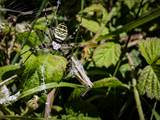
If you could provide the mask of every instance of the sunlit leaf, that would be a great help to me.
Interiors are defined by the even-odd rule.
[[[40,54],[36,56],[37,55],[32,54],[28,60],[27,60],[25,64],[25,68],[22,76],[25,80],[24,86],[24,90],[31,88],[43,83],[44,81],[45,83],[54,82],[52,81],[56,82],[60,81],[62,78],[67,64],[67,60],[63,57],[54,55],[47,53],[49,54]]]
[[[43,30],[43,31],[47,29],[48,29],[48,25],[50,25],[51,21],[54,22],[52,21],[55,16],[55,14],[48,14],[50,15],[39,17],[41,18],[38,18],[34,26],[34,29],[39,30]],[[48,24],[47,22],[48,20]],[[57,19],[58,19],[58,18],[57,17]],[[46,21],[46,19],[47,19],[47,20]]]
[[[84,10],[80,11],[80,13],[87,13],[89,15],[93,15],[94,13],[94,12],[98,14],[97,17],[100,16],[102,16],[101,20],[102,18],[102,23],[105,23],[109,21],[110,20],[110,16],[108,14],[107,10],[100,4],[94,4],[90,5],[90,6],[85,8]]]
[[[61,106],[55,105],[54,104],[53,109],[57,112],[59,112],[63,110],[63,108]]]
[[[145,67],[141,73],[138,79],[137,89],[138,88],[140,94],[143,95],[145,94],[152,99],[152,98],[156,98],[156,99],[160,100],[160,76],[158,76],[159,72],[157,71],[160,71],[160,67],[158,66],[155,67],[154,65],[153,67],[148,65],[148,66]]]
[[[39,38],[35,32],[31,32],[31,33],[25,44],[33,47],[34,46],[42,44],[41,43],[41,42]],[[27,38],[29,32],[25,32],[17,34],[17,38],[18,42],[22,44],[23,43],[22,39],[23,40]]]
[[[111,18],[111,14],[109,15],[106,9],[100,4],[94,4],[90,6],[85,8],[84,10],[80,11],[80,15],[78,15],[77,14],[77,19],[80,23],[81,21],[81,26],[82,26],[92,32],[95,33],[99,31],[101,31],[101,35],[108,34],[109,31],[107,27],[105,27],[105,25]],[[88,14],[89,17],[93,16],[95,12],[97,16],[97,18],[96,19],[98,20],[92,20],[89,18],[87,19],[86,17],[82,17],[81,14],[84,14],[82,13],[87,14]],[[97,22],[98,21],[100,22]]]
[[[101,67],[106,66],[104,67],[108,67],[112,65],[115,65],[119,59],[121,52],[121,48],[119,44],[112,42],[107,42],[107,43],[99,45],[95,50],[93,55],[93,59],[96,65],[96,66]]]
[[[97,22],[96,21],[83,18],[77,17],[77,20],[80,21],[81,21],[81,26],[82,26],[90,31],[94,33],[98,32],[101,28],[101,25]],[[105,27],[104,26],[102,33],[101,34],[103,35],[108,33],[110,31]]]
[[[148,64],[152,64],[158,60],[159,58],[160,60],[160,39],[158,38],[148,38],[148,39],[140,41],[139,44],[139,49],[143,57],[144,57]]]
[[[133,1],[127,0],[122,0],[124,1],[124,5],[125,3],[129,8],[130,10],[135,4],[141,2],[138,0],[131,0]]]
[[[104,78],[100,80],[94,82],[94,88],[98,88],[107,87],[124,87],[128,88],[129,87],[125,84],[124,84],[116,78],[114,77],[110,77],[108,78]]]

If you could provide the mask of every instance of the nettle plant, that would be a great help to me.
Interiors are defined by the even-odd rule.
[[[56,118],[60,117],[64,119],[75,117],[75,118],[98,119],[103,116],[100,112],[105,113],[103,109],[107,111],[107,116],[117,119],[123,117],[127,110],[131,112],[130,106],[133,110],[136,103],[138,114],[141,120],[145,120],[145,111],[143,114],[143,106],[147,107],[143,101],[147,95],[147,99],[160,100],[160,85],[159,81],[160,63],[160,39],[157,37],[146,37],[145,39],[143,35],[135,39],[133,35],[132,36],[133,29],[160,16],[159,15],[160,9],[157,9],[123,26],[114,27],[113,22],[116,16],[118,16],[119,4],[109,12],[100,4],[93,4],[83,9],[83,1],[80,3],[82,4],[81,9],[76,15],[76,25],[78,26],[74,36],[71,33],[72,24],[57,14],[57,7],[55,10],[56,12],[49,14],[45,14],[45,17],[39,17],[46,9],[44,10],[48,1],[44,0],[37,15],[35,20],[31,24],[27,23],[17,23],[14,17],[9,19],[0,26],[0,32],[1,38],[0,45],[1,49],[0,72],[0,108],[0,112],[4,115],[23,116],[31,115],[37,117],[46,117],[53,116]],[[74,44],[70,47],[71,51],[65,55],[58,51],[63,42],[68,45],[69,42]],[[65,40],[67,35],[72,37],[68,37],[68,40],[54,41],[55,38],[61,38],[63,37],[63,30],[66,32]],[[68,55],[73,55],[80,59],[80,61],[71,57],[72,65],[74,68],[69,66],[70,61]],[[73,70],[80,80],[80,82],[69,73],[69,69]],[[152,107],[150,112],[158,119],[159,118],[156,111]],[[55,32],[59,31],[58,25],[65,27],[62,31],[58,32],[58,37],[56,37]],[[126,37],[119,35],[124,32],[130,34]],[[52,109],[57,112],[52,115],[50,110]],[[130,102],[134,97],[135,103],[130,104]],[[14,109],[16,103],[20,106]],[[66,26],[63,24],[56,24],[59,23],[66,23]],[[82,81],[86,79],[89,81]],[[141,105],[141,100],[143,104]]]

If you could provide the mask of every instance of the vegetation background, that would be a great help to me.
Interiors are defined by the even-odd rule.
[[[159,108],[160,104],[160,27],[160,0],[56,0],[11,0],[1,0],[0,3],[0,119],[36,119],[85,120],[145,120],[160,120],[160,112]],[[54,51],[48,47],[43,46],[50,46],[52,40],[54,40],[54,28],[60,23],[65,23],[68,28],[68,38],[63,42],[67,44],[73,43],[76,44],[71,53],[77,56],[83,65],[87,74],[93,83],[93,87],[86,92],[86,87],[80,83],[77,79],[71,76],[68,69],[69,60],[59,52]],[[46,100],[49,105],[46,105]]]

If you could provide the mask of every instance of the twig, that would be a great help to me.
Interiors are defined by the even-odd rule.
[[[129,64],[131,68],[132,83],[134,95],[135,103],[136,101],[136,106],[138,111],[139,117],[140,120],[145,120],[143,111],[141,103],[140,98],[138,91],[136,87],[136,83],[137,85],[136,80],[134,75],[134,71],[135,69],[134,64],[129,54],[130,53],[126,53],[127,59],[128,57]]]
[[[125,54],[127,51],[128,45],[131,40],[132,36],[130,33],[127,39],[127,42],[126,42],[121,54],[120,58],[122,58]],[[120,59],[117,64],[116,67],[115,72],[114,70],[113,76],[116,76],[117,73],[119,68],[122,61],[122,59]],[[137,13],[135,17],[135,20],[138,16],[140,11],[143,4],[143,0],[141,0],[140,5],[140,6]],[[130,32],[131,34],[133,32],[133,28]]]
[[[21,15],[30,15],[34,13],[34,11],[33,10],[29,11],[24,11],[26,12],[14,10],[5,8],[0,8],[0,11],[8,12],[19,13]],[[42,11],[42,12],[53,11],[53,8],[55,11],[56,7],[52,8],[54,7],[49,7],[51,8],[47,8],[43,10]]]
[[[0,87],[7,84],[8,82],[17,77],[17,75],[14,75],[9,78],[0,83]]]
[[[138,44],[139,40],[135,40],[137,41],[130,42],[128,45],[128,48],[135,46]]]
[[[9,12],[18,13],[22,15],[26,15],[33,14],[33,11],[28,11],[24,12],[10,9],[4,8],[0,8],[0,11]]]
[[[12,39],[9,46],[7,53],[7,57],[9,61],[10,64],[10,61],[12,50],[14,46],[14,44],[16,39],[15,32],[13,32],[13,35],[11,31],[12,36],[11,34],[12,38]]]
[[[29,32],[28,31],[27,35],[24,39],[21,46],[21,49],[23,49],[30,36],[33,29],[38,19],[41,14],[42,10],[43,12],[43,7],[44,9],[47,5],[48,1],[47,0],[43,0],[43,2],[42,2],[37,14],[36,15],[34,20],[31,24],[31,28]],[[20,54],[20,52],[18,52],[13,59],[11,63],[14,64],[16,63]]]

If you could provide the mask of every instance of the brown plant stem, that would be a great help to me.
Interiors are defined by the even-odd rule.
[[[55,89],[51,89],[53,90],[48,93],[46,102],[45,107],[45,116],[44,114],[45,120],[47,120],[50,115],[52,106],[56,95],[56,87]]]

